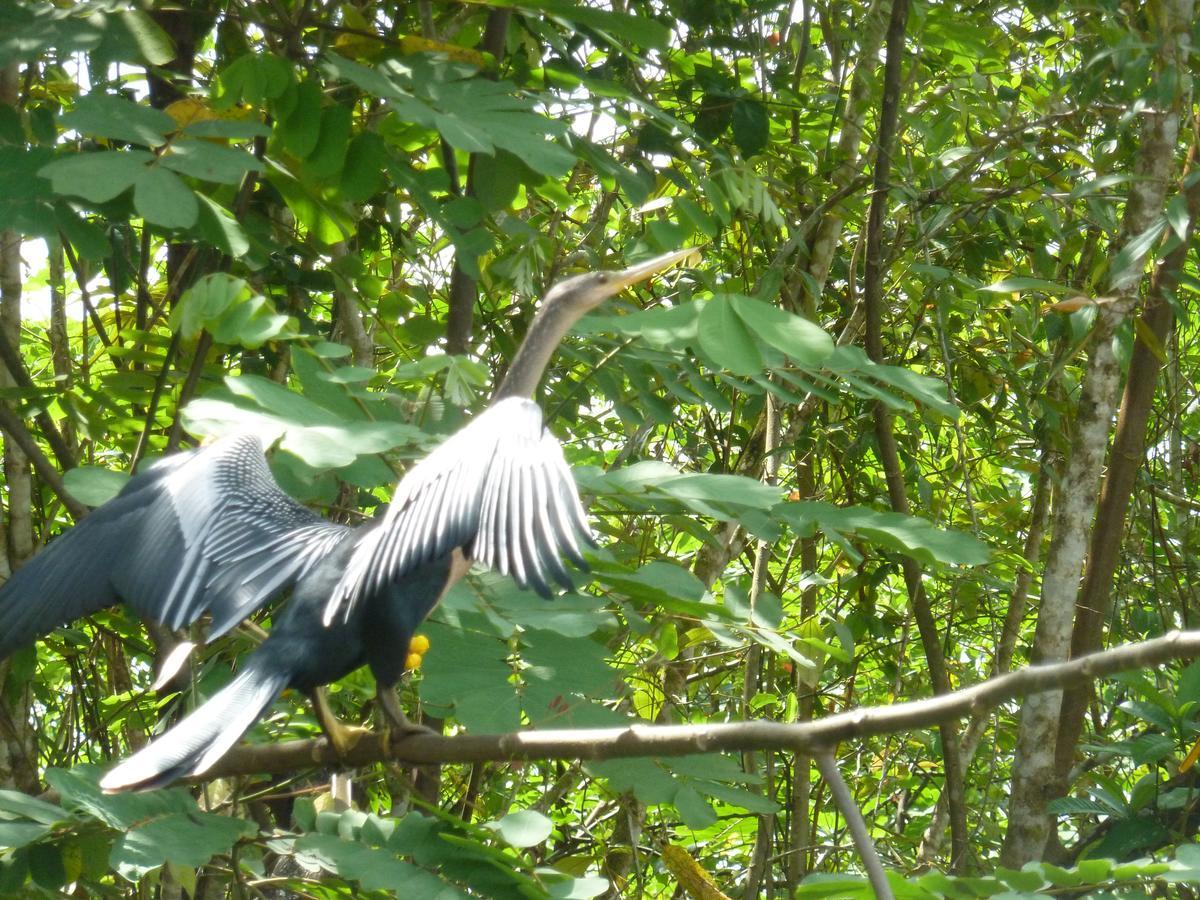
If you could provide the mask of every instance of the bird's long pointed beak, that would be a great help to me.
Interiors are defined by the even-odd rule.
[[[690,247],[664,254],[625,269],[613,273],[610,282],[613,294],[639,283],[668,268],[699,253],[699,247]]]

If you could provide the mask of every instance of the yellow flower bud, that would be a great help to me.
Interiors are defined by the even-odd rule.
[[[410,642],[409,652],[421,655],[423,655],[430,649],[430,641],[425,635],[415,635]]]

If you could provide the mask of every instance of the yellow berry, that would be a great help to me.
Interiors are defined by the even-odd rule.
[[[410,642],[409,652],[421,655],[423,655],[430,649],[430,641],[425,635],[415,635]]]
[[[406,658],[405,669],[414,670],[420,668],[422,661],[422,656],[418,653],[409,653]]]

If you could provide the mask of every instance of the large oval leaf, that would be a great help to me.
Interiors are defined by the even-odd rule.
[[[738,314],[728,297],[718,296],[709,301],[700,312],[698,334],[701,348],[717,365],[739,375],[754,375],[763,371],[763,359],[754,338]]]

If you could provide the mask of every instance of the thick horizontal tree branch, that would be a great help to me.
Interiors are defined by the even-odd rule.
[[[207,773],[204,780],[250,774],[278,774],[324,765],[355,767],[386,761],[420,764],[559,759],[607,759],[652,756],[675,756],[706,752],[777,750],[816,755],[846,740],[921,729],[963,717],[1015,698],[1079,684],[1122,671],[1152,666],[1177,658],[1200,655],[1200,630],[1174,631],[1160,638],[1118,647],[1062,663],[1030,666],[965,689],[917,701],[850,711],[814,721],[792,724],[758,721],[695,725],[633,725],[622,728],[533,730],[505,734],[407,735],[393,741],[385,734],[368,734],[340,760],[324,738],[237,747]]]

